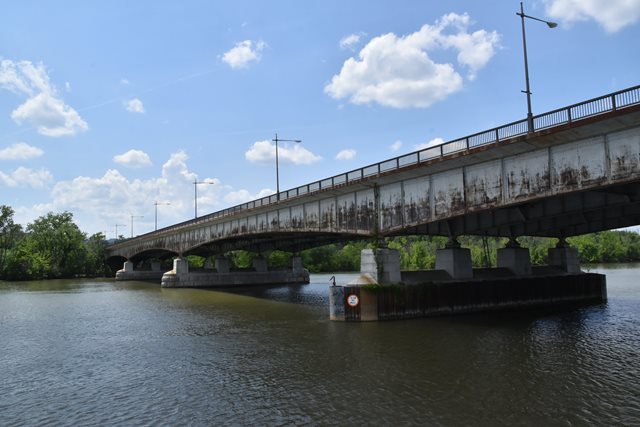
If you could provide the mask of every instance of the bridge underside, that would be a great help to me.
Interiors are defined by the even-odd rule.
[[[248,238],[246,235],[207,243],[192,249],[185,253],[185,255],[197,255],[206,257],[216,254],[220,254],[235,250],[246,250],[258,253],[275,250],[279,250],[296,253],[301,251],[307,249],[333,243],[337,243],[370,238],[370,236],[356,233],[330,233],[301,231],[299,232],[274,232],[254,235]]]
[[[470,235],[483,235],[508,237],[517,236],[567,237],[589,233],[632,226],[640,224],[640,182],[632,182],[618,185],[542,198],[511,206],[467,213],[461,216],[414,226],[405,226],[386,235],[441,235],[445,236]]]

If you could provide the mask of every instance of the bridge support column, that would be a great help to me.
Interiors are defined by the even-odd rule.
[[[179,277],[188,275],[189,271],[188,262],[186,259],[182,258],[175,258],[173,264],[173,273],[177,276]]]
[[[548,264],[550,265],[559,267],[567,273],[572,274],[577,274],[581,273],[578,253],[577,249],[569,246],[564,238],[560,238],[555,248],[550,248],[548,251]]]
[[[151,264],[151,271],[157,272],[161,271],[161,262],[157,261],[152,261]]]
[[[259,254],[259,255],[255,257],[252,261],[252,265],[255,271],[258,272],[267,272],[268,270],[268,265],[267,260],[263,255]]]
[[[532,273],[531,263],[528,249],[520,247],[519,243],[513,238],[510,239],[505,248],[497,249],[497,266],[500,268],[506,268],[516,275],[521,276],[531,275]]]
[[[215,266],[218,273],[229,273],[230,271],[230,263],[228,259],[222,256],[220,256],[216,258],[215,262]]]
[[[302,262],[302,258],[298,255],[294,255],[291,259],[291,263],[292,271],[295,272],[300,272],[304,270],[304,267]]]
[[[400,255],[398,250],[385,248],[379,248],[377,249],[363,249],[361,252],[361,273],[370,275],[377,283],[382,284],[398,283],[401,281],[400,264]]]
[[[473,274],[471,258],[471,251],[466,248],[461,248],[460,245],[456,239],[452,237],[449,241],[444,249],[438,249],[436,252],[436,259],[435,268],[438,270],[444,270],[454,279],[466,279],[473,278]]]
[[[125,273],[129,273],[134,271],[134,264],[132,261],[128,260],[124,263],[122,271],[123,270]]]
[[[209,270],[213,270],[214,268],[214,266],[210,258],[207,258],[204,263],[204,269]]]

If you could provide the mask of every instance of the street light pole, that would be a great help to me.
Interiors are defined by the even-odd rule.
[[[197,218],[197,185],[200,184],[206,184],[213,185],[214,183],[215,182],[206,181],[198,182],[196,178],[193,183],[194,185],[194,208],[195,218]]]
[[[144,218],[144,216],[136,215],[131,215],[131,238],[133,238],[133,232],[134,226],[133,228],[134,223],[133,222],[134,218]]]
[[[533,118],[531,102],[531,94],[528,68],[528,64],[525,29],[525,17],[527,18],[545,23],[549,28],[553,28],[557,27],[557,23],[547,21],[534,17],[525,14],[524,11],[522,2],[520,2],[520,12],[515,14],[521,17],[522,25],[522,30],[523,48],[524,56],[525,76],[526,90],[521,91],[527,95],[527,119],[528,133],[532,133],[534,129],[533,124]]]
[[[155,229],[157,232],[157,209],[158,205],[170,205],[170,203],[168,202],[157,202],[157,201],[154,203],[155,207]]]
[[[126,227],[126,225],[124,224],[117,224],[116,222],[115,227],[115,239],[117,242],[118,238],[118,229],[119,225],[121,227]]]
[[[277,188],[276,193],[277,197],[277,201],[281,200],[280,199],[279,180],[279,165],[278,146],[278,142],[288,142],[301,143],[302,141],[303,140],[285,139],[279,139],[277,134],[276,132],[275,137],[272,141],[275,142],[276,154],[276,172]]]

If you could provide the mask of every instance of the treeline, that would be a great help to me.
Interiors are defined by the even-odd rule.
[[[107,242],[103,233],[88,236],[73,222],[73,215],[68,212],[57,214],[49,213],[36,219],[24,229],[13,221],[14,210],[8,206],[0,205],[0,280],[35,280],[51,278],[92,277],[110,276],[112,272],[105,262]],[[640,234],[626,231],[606,231],[568,238],[567,242],[578,249],[582,263],[634,262],[640,260]],[[360,253],[362,249],[375,247],[371,241],[356,241],[343,244],[332,244],[303,251],[301,255],[304,266],[311,272],[359,271],[360,266]],[[436,250],[445,246],[448,238],[436,236],[404,236],[387,239],[387,247],[400,250],[402,270],[432,269],[435,265]],[[496,266],[497,249],[505,246],[507,239],[490,237],[462,236],[458,239],[463,247],[470,249],[474,267]],[[522,247],[529,248],[532,263],[538,265],[547,263],[547,249],[556,246],[556,238],[518,237],[518,241]],[[233,251],[226,254],[237,268],[250,268],[255,253],[243,251]],[[279,251],[273,251],[265,255],[271,268],[285,267],[290,265],[291,254]],[[194,267],[202,267],[206,259],[191,255],[188,262]]]
[[[105,249],[107,245],[104,234],[98,233],[88,237],[74,224],[72,214],[68,212],[59,214],[49,213],[36,219],[24,229],[21,225],[15,224],[13,219],[14,211],[10,206],[0,205],[0,280],[33,280],[57,278],[88,277],[108,276],[111,272],[105,262]]]
[[[581,263],[640,262],[640,233],[625,231],[605,231],[575,237],[567,238],[568,244],[578,249]],[[374,248],[373,244],[368,242],[352,242],[342,245],[334,244],[302,251],[303,265],[312,272],[358,271],[360,267],[360,251],[365,248]],[[436,250],[444,247],[448,239],[444,237],[434,236],[407,236],[388,239],[388,248],[399,249],[401,258],[401,268],[406,270],[434,269]],[[509,239],[503,238],[468,236],[461,236],[458,240],[462,246],[471,250],[473,267],[483,267],[496,266],[497,249],[504,247]],[[558,239],[550,238],[522,236],[517,239],[521,246],[529,249],[531,260],[534,265],[547,264],[547,250],[557,245]]]

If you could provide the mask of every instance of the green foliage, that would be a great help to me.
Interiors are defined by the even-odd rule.
[[[6,275],[8,260],[11,256],[11,252],[17,242],[22,236],[22,227],[19,225],[14,223],[13,218],[14,211],[11,207],[4,205],[0,205],[0,279]]]

